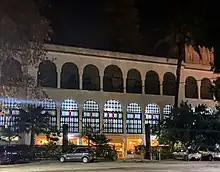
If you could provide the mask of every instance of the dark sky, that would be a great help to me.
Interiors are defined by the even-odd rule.
[[[111,26],[111,24],[106,17],[106,0],[49,0],[51,4],[51,8],[47,10],[47,16],[51,21],[54,33],[52,39],[52,43],[75,46],[102,49],[117,50],[113,44],[109,39],[106,30],[106,26]],[[212,16],[217,16],[220,8],[219,4],[215,1],[210,0],[209,4],[196,0],[193,1],[187,0],[182,1],[178,0],[136,0],[136,7],[138,14],[137,18],[138,18],[139,29],[145,48],[145,54],[155,54],[152,52],[153,46],[160,38],[164,37],[163,33],[160,34],[155,32],[155,28],[159,28],[163,25],[168,25],[172,20],[179,21],[176,17],[178,13],[184,14],[186,18],[190,18],[195,17],[207,20],[209,20],[208,26],[212,27],[212,31],[218,32],[219,26],[219,22]],[[163,48],[158,50],[164,55],[167,47],[163,45]],[[123,11],[125,7],[120,6],[121,11]],[[117,0],[109,0],[113,2],[117,2]],[[122,50],[130,52],[130,50]]]

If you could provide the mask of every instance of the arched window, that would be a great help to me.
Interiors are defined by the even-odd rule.
[[[186,78],[185,85],[185,97],[188,98],[198,98],[198,89],[197,82],[195,78],[191,76],[190,76]]]
[[[135,103],[132,103],[128,104],[128,105],[126,109],[126,132],[130,134],[141,134],[142,132],[142,117],[141,108],[139,104]]]
[[[103,85],[103,91],[112,92],[123,92],[123,77],[121,69],[115,65],[110,65],[106,67],[104,72]]]
[[[79,89],[79,75],[78,68],[74,63],[68,62],[64,64],[63,65],[61,71],[61,80],[60,82],[61,88],[68,89]]]
[[[149,94],[160,95],[160,83],[158,74],[154,71],[149,71],[146,73],[145,82],[145,94]]]
[[[60,126],[60,128],[62,132],[63,124],[68,124],[68,129],[69,133],[78,133],[79,131],[79,112],[78,105],[75,100],[69,99],[65,99],[61,104],[61,111]]]
[[[41,113],[43,114],[47,112],[52,116],[49,117],[49,121],[50,125],[53,129],[57,129],[57,118],[56,103],[51,99],[45,99],[42,101],[38,102],[37,106],[38,105],[39,107],[39,105],[44,108],[44,111]]]
[[[17,128],[15,126],[17,123],[19,116],[19,104],[20,104],[17,99],[11,98],[8,98],[4,99],[1,103],[1,111],[2,115],[0,115],[0,127],[6,126],[10,128],[11,128],[12,131],[15,131]]]
[[[57,69],[55,64],[49,60],[44,60],[46,61],[42,61],[39,65],[38,74],[37,80],[38,78],[38,84],[44,87],[48,87],[57,88]]]
[[[156,104],[148,104],[145,109],[145,124],[149,124],[150,126],[150,128],[156,128],[158,125],[160,121],[160,110],[158,105]]]
[[[90,129],[91,126],[92,131],[95,132],[100,132],[100,116],[99,105],[93,100],[88,100],[84,103],[83,107],[82,122],[82,128],[84,132],[86,129]]]
[[[205,78],[201,80],[200,94],[201,98],[202,99],[213,99],[213,95],[211,91],[211,85],[212,87],[211,81],[207,78]]]
[[[174,74],[173,74],[169,72],[168,72],[164,74],[163,81],[163,95],[166,95],[175,96],[176,86],[176,80]]]
[[[8,59],[4,61],[2,65],[1,74],[1,80],[3,84],[15,86],[22,82],[22,72],[21,65],[17,60],[13,59]]]
[[[142,92],[142,84],[141,75],[139,71],[135,69],[130,69],[127,74],[126,85],[126,92],[129,93],[137,93],[141,94]]]
[[[123,119],[122,106],[119,101],[115,100],[108,100],[104,105],[104,111],[103,120],[104,126],[103,124],[103,129],[105,133],[123,133]]]
[[[163,109],[163,118],[168,118],[170,116],[172,109],[172,105],[165,105]]]
[[[85,66],[84,69],[82,79],[83,79],[82,84],[83,82],[83,90],[100,91],[100,80],[99,71],[97,67],[93,65],[90,64],[90,65]]]

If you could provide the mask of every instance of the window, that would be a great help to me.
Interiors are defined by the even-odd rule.
[[[88,127],[90,127],[96,131],[93,132],[100,132],[100,118],[99,107],[97,103],[98,102],[96,102],[92,100],[89,100],[85,102],[83,106],[82,123],[82,127],[84,131]]]
[[[74,100],[68,99],[66,100],[64,100],[61,104],[61,117],[60,122],[61,132],[62,130],[63,124],[67,124],[68,125],[68,129],[70,130],[67,130],[71,133],[78,133],[79,131],[79,116],[78,105]]]
[[[172,106],[170,105],[165,105],[163,109],[163,117],[164,119],[168,117],[169,117],[170,113],[171,115]]]
[[[105,103],[104,108],[103,121],[104,123],[103,128],[105,133],[123,133],[123,118],[122,107],[120,103],[118,101],[114,100],[109,100]]]
[[[158,106],[159,105],[153,104],[149,104],[146,106],[145,113],[145,124],[149,124],[152,130],[153,127],[153,129],[157,127],[160,121],[160,110]]]
[[[15,130],[16,129],[15,126],[18,120],[19,116],[19,104],[17,100],[13,98],[6,98],[8,99],[4,99],[2,103],[1,111],[2,115],[0,117],[0,126],[4,126],[11,127],[12,130]]]
[[[54,128],[54,130],[57,126],[57,115],[56,106],[55,102],[51,99],[46,99],[38,103],[44,108],[44,111],[41,113],[43,114],[47,112],[51,115],[49,118],[49,120],[50,126]]]
[[[139,105],[136,103],[131,103],[127,106],[126,113],[126,132],[131,134],[135,133],[137,134],[141,134],[142,132],[142,118],[141,109],[140,105]]]

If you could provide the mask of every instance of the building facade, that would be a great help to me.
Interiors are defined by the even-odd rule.
[[[97,132],[103,132],[112,140],[111,142],[119,152],[121,158],[126,157],[133,150],[135,146],[144,144],[144,140],[145,122],[153,125],[158,123],[165,115],[169,114],[174,101],[175,85],[175,76],[177,60],[165,58],[105,51],[96,50],[53,45],[47,45],[48,52],[47,56],[48,60],[42,61],[36,69],[30,68],[29,73],[36,79],[50,99],[41,100],[42,105],[53,115],[50,120],[51,124],[61,129],[63,124],[68,124],[69,128],[69,139],[77,144],[87,144],[80,134],[85,128],[87,124],[91,125]],[[206,51],[202,62],[194,61],[192,57],[195,53],[187,47],[185,64],[184,62],[181,69],[181,79],[179,97],[179,101],[184,101],[188,100],[193,106],[204,103],[212,109],[216,106],[210,91],[210,86],[217,75],[210,71],[210,67],[209,63],[213,60],[212,52],[207,50]],[[9,99],[5,99],[5,106],[9,109],[15,109],[12,113],[16,116],[16,100]],[[36,136],[36,144],[43,144],[46,136]],[[4,120],[0,118],[0,126]]]

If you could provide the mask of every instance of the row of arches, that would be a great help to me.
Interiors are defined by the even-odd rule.
[[[166,105],[161,109],[157,104],[151,103],[146,106],[144,112],[143,112],[141,107],[138,103],[132,102],[125,106],[127,111],[123,112],[122,104],[117,100],[107,100],[105,103],[102,111],[98,103],[94,100],[88,100],[83,104],[82,119],[80,119],[78,103],[72,99],[66,99],[61,102],[60,117],[60,129],[62,130],[62,124],[68,124],[70,133],[79,133],[79,123],[82,122],[82,129],[85,130],[90,125],[95,131],[93,132],[100,132],[101,125],[102,123],[103,132],[108,133],[122,133],[139,134],[143,133],[142,128],[143,123],[153,125],[158,124],[161,119],[170,114],[172,107],[171,105]],[[19,102],[14,99],[7,99],[3,104],[4,108],[9,110],[12,117],[11,120],[7,120],[4,116],[0,116],[0,126],[6,124],[6,122],[8,126],[13,126],[13,122],[17,122],[15,119],[19,116],[19,113],[13,113],[18,111],[19,106]],[[57,121],[58,115],[56,107],[56,103],[52,100],[45,100],[34,104],[44,106],[46,112],[47,111],[51,113],[50,124],[55,127],[57,126]],[[124,126],[126,126],[126,131],[124,131]],[[124,123],[124,117],[126,122]]]
[[[127,74],[126,83],[124,83],[122,71],[118,66],[114,65],[110,65],[106,67],[104,71],[103,84],[100,83],[100,74],[98,68],[94,65],[90,64],[85,66],[83,71],[82,80],[80,80],[79,71],[77,66],[74,63],[68,62],[62,66],[60,77],[60,87],[66,89],[80,89],[80,82],[82,82],[82,90],[100,91],[101,90],[109,92],[124,92],[126,89],[126,93],[130,93],[143,94],[142,87],[144,87],[145,94],[161,95],[159,94],[175,96],[176,79],[174,74],[170,72],[165,73],[163,77],[163,83],[160,82],[158,74],[154,71],[148,71],[145,76],[145,86],[142,85],[142,80],[141,73],[136,69],[130,69]],[[38,84],[42,86],[47,87],[57,88],[57,68],[55,64],[49,60],[45,60],[39,64],[38,74],[37,76]],[[22,73],[21,66],[19,62],[15,60],[11,61],[5,61],[6,64],[3,64],[2,69],[2,78],[1,82],[5,84],[8,83],[12,84],[13,83],[17,84],[17,83],[22,81]],[[197,81],[194,77],[190,76],[185,80],[185,97],[198,99],[199,95]],[[200,99],[212,99],[213,97],[211,90],[212,83],[208,78],[204,78],[201,82],[200,91]],[[164,86],[161,93],[160,89],[160,85]],[[103,85],[103,88],[100,86]]]
[[[84,90],[99,91],[103,89],[103,91],[112,92],[124,92],[124,85],[126,85],[126,93],[133,93],[142,94],[142,79],[140,72],[136,69],[130,69],[127,74],[126,84],[124,83],[122,71],[118,66],[114,65],[110,65],[106,67],[104,71],[103,84],[103,88],[100,88],[100,76],[99,71],[97,67],[91,64],[85,66],[82,77],[82,89]],[[60,87],[66,89],[79,89],[80,81],[79,73],[78,68],[75,64],[68,62],[62,66],[61,72],[61,76]],[[43,86],[57,88],[57,73],[55,64],[49,61],[45,61],[39,65],[38,78],[38,82]],[[158,74],[154,71],[147,71],[145,79],[145,94],[151,94],[160,95],[160,83]],[[163,86],[163,95],[174,95],[175,77],[172,73],[168,72],[164,75]]]
[[[116,92],[123,92],[124,85],[126,85],[126,93],[131,93],[142,94],[142,79],[140,72],[136,69],[130,69],[127,74],[126,83],[123,83],[123,75],[121,70],[118,66],[114,65],[110,65],[105,68],[104,72],[103,83],[103,91]],[[163,95],[168,95],[175,96],[176,79],[174,74],[170,72],[165,73],[163,79],[163,83],[160,82],[158,74],[154,71],[147,71],[145,78],[145,94],[149,94],[160,95],[160,85],[162,84],[163,88]],[[67,62],[63,65],[61,71],[61,88],[72,89],[79,89],[79,77],[78,68],[75,64]],[[86,65],[83,71],[82,82],[82,89],[85,90],[100,91],[100,78],[99,71],[97,67],[91,64]],[[48,62],[42,62],[39,67],[39,72],[38,79],[41,83],[42,86],[57,87],[57,76],[56,67],[54,63],[46,61]],[[191,76],[188,76],[185,82],[185,98],[198,98],[198,89],[197,82],[195,78]],[[201,82],[200,94],[201,99],[212,99],[211,87],[212,83],[208,78],[204,78]],[[54,82],[51,81],[54,76]],[[52,79],[46,79],[50,77]],[[52,66],[48,67],[45,66]]]

